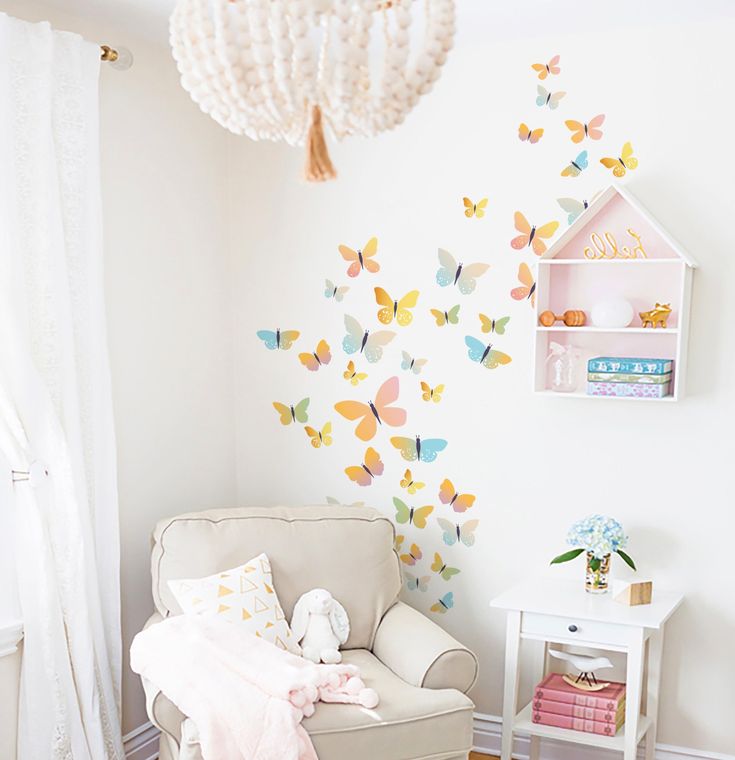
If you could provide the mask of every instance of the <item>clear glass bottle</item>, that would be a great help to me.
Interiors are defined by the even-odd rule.
[[[546,361],[547,367],[547,387],[556,392],[570,393],[577,390],[580,378],[580,352],[577,347],[569,345],[564,346],[551,340],[549,344],[550,351]]]

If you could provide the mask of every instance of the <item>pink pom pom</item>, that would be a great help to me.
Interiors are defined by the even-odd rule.
[[[344,687],[346,692],[351,695],[356,695],[365,688],[365,683],[359,678],[354,676],[350,677]]]
[[[302,710],[305,717],[311,717],[315,711],[315,707],[313,703],[307,703]],[[377,701],[377,694],[376,699]]]
[[[293,691],[289,693],[289,700],[294,706],[299,708],[303,707],[307,700],[305,694],[301,691]]]
[[[364,688],[359,693],[359,699],[361,704],[368,709],[373,709],[379,704],[379,698],[377,692],[371,688]]]

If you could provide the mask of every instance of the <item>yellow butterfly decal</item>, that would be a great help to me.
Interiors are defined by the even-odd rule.
[[[425,488],[425,483],[416,481],[414,481],[411,470],[406,468],[403,479],[400,482],[400,486],[408,491],[409,494],[413,495],[419,490]]]
[[[403,543],[405,539],[405,535],[399,534],[394,537],[394,549],[398,554],[401,551]]]
[[[362,381],[368,377],[367,373],[359,372],[356,371],[354,361],[350,360],[347,365],[347,368],[343,374],[344,379],[350,382],[353,386],[357,386]]]
[[[633,150],[631,142],[626,142],[623,146],[620,157],[615,158],[611,157],[600,158],[600,162],[607,168],[612,169],[614,176],[618,178],[624,177],[627,170],[635,170],[638,166],[638,159],[633,156]]]
[[[400,555],[400,560],[405,564],[413,566],[423,558],[423,554],[420,548],[417,544],[412,544],[408,552]]]
[[[304,428],[307,435],[311,440],[311,445],[315,448],[319,448],[323,445],[328,446],[332,445],[333,440],[331,436],[332,428],[331,422],[326,422],[321,431],[320,431],[308,425]]]
[[[475,204],[467,197],[463,197],[463,204],[465,208],[464,214],[468,219],[474,216],[478,219],[484,217],[486,208],[488,203],[488,198],[483,198]]]
[[[413,319],[413,315],[409,310],[416,307],[419,295],[419,291],[415,290],[411,291],[399,300],[394,300],[383,288],[375,287],[374,291],[377,304],[382,307],[378,312],[378,320],[384,324],[389,324],[395,319],[400,326],[408,326]]]
[[[435,404],[440,402],[445,388],[444,384],[440,384],[432,389],[425,381],[421,381],[422,399],[425,401],[433,401]]]
[[[451,324],[458,325],[459,317],[460,305],[456,305],[448,310],[429,309],[436,322],[436,325],[440,327]]]

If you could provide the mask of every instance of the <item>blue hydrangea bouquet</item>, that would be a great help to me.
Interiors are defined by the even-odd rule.
[[[573,560],[583,553],[587,553],[586,590],[592,593],[606,593],[608,586],[608,577],[611,555],[616,552],[629,567],[635,571],[636,567],[632,558],[623,550],[626,546],[628,539],[621,524],[612,517],[596,514],[575,522],[568,531],[567,543],[574,548],[554,558],[550,564],[559,564]]]

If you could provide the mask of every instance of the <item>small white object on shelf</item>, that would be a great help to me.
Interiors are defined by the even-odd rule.
[[[591,314],[591,321],[594,326],[602,328],[626,328],[632,323],[635,315],[634,309],[631,303],[621,298],[613,298],[599,301],[592,307]]]

